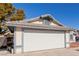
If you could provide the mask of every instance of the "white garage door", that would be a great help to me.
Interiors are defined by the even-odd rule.
[[[30,51],[41,50],[45,49],[58,48],[64,48],[65,45],[64,40],[64,32],[62,31],[54,31],[40,30],[29,30],[31,29],[27,30],[25,28],[24,33],[24,51]]]

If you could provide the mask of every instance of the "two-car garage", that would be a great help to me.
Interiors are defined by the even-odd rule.
[[[18,53],[16,52],[22,52],[35,51],[48,49],[63,48],[69,47],[70,43],[69,44],[70,37],[70,33],[71,29],[66,28],[62,27],[56,27],[45,25],[35,25],[31,24],[33,25],[27,23],[27,24],[18,23],[15,23],[10,25],[10,26],[14,27],[14,52]]]
[[[69,39],[69,32],[66,34],[65,30],[57,30],[43,29],[30,28],[24,27],[17,29],[18,28],[17,26],[15,31],[14,38],[15,36],[14,40],[15,44],[14,45],[15,48],[14,48],[16,52],[23,52],[32,51],[43,50],[47,49],[60,48],[64,48],[68,46],[70,45],[65,43],[67,42],[66,41],[70,42],[69,41],[70,37]]]

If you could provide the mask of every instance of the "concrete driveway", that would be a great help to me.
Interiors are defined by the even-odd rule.
[[[1,55],[14,56],[12,55],[17,56],[79,56],[79,48],[64,48],[60,49],[52,49],[39,51],[28,52],[15,54],[5,53],[7,54],[1,54],[0,52],[0,56]],[[3,52],[2,51],[2,53],[3,53]]]

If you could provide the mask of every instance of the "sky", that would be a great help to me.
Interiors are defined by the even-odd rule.
[[[32,18],[42,15],[46,14],[50,14],[61,23],[65,25],[66,26],[76,28],[74,29],[79,29],[79,4],[77,3],[71,3],[73,4],[69,3],[13,3],[14,6],[18,9],[23,9],[25,13],[26,17],[26,20]]]

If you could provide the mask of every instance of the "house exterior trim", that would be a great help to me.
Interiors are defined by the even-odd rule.
[[[14,40],[13,41],[14,45],[12,46],[14,46],[14,50],[13,53],[17,52],[15,51],[16,49],[16,35],[15,30],[16,32],[16,27],[14,27]]]
[[[65,49],[67,47],[66,44],[66,31],[64,31],[64,39]]]

